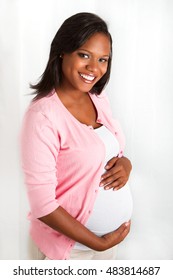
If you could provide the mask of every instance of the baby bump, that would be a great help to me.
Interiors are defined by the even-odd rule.
[[[99,188],[99,192],[95,202],[94,208],[90,217],[86,225],[87,228],[99,236],[100,236],[117,229],[121,224],[131,219],[133,205],[131,193],[128,185],[127,183],[124,187],[116,191],[113,191],[113,189],[107,190],[102,189],[104,188]]]

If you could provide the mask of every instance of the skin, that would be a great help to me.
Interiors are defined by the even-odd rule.
[[[104,34],[100,33],[96,33],[91,37],[77,50],[72,53],[68,54],[65,53],[61,54],[62,60],[62,83],[56,90],[57,93],[61,101],[73,116],[80,122],[84,124],[93,126],[95,128],[101,127],[101,124],[96,122],[97,118],[97,111],[88,94],[88,93],[97,81],[106,73],[107,69],[110,52],[110,42],[108,37]],[[45,216],[40,218],[40,220],[56,230],[64,234],[72,239],[85,245],[92,249],[99,251],[103,251],[116,245],[122,241],[126,237],[130,230],[130,221],[123,224],[116,230],[101,237],[96,236],[83,225],[75,219],[64,209],[60,206],[53,212]],[[128,179],[131,169],[131,162],[125,157],[121,158],[113,157],[109,161],[105,167],[106,172],[101,176],[100,187],[109,188],[116,190],[124,186]]]
[[[114,157],[108,161],[105,167],[106,171],[101,177],[100,186],[100,187],[104,187],[105,190],[107,190],[111,188],[116,191],[123,187],[127,182],[129,178],[129,177],[132,167],[131,163],[129,159],[125,157],[120,158],[116,157]]]

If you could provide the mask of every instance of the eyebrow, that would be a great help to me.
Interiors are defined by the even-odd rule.
[[[76,51],[83,51],[87,52],[91,54],[93,54],[93,53],[85,49],[80,48]],[[105,57],[109,58],[111,56],[109,55],[105,54],[107,55],[101,55],[101,57]]]

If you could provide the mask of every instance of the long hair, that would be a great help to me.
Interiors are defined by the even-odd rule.
[[[57,32],[51,44],[49,59],[45,70],[41,77],[39,82],[35,85],[31,84],[30,87],[35,90],[34,93],[36,95],[34,99],[35,100],[39,99],[49,94],[52,90],[60,85],[62,77],[62,58],[60,57],[62,53],[72,53],[83,45],[93,34],[98,33],[104,33],[109,38],[111,46],[111,50],[107,71],[103,76],[93,87],[89,92],[99,95],[108,81],[110,77],[111,64],[112,56],[112,39],[110,34],[108,30],[107,24],[98,16],[94,14],[90,13],[82,12],[84,13],[78,13],[66,19]]]

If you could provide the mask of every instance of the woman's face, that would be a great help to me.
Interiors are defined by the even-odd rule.
[[[96,33],[91,37],[78,49],[72,53],[68,54],[63,54],[62,60],[62,82],[60,88],[67,90],[71,90],[81,92],[89,92],[94,85],[96,83],[100,80],[107,70],[110,53],[110,49],[111,47],[109,38],[105,34],[101,33]]]

